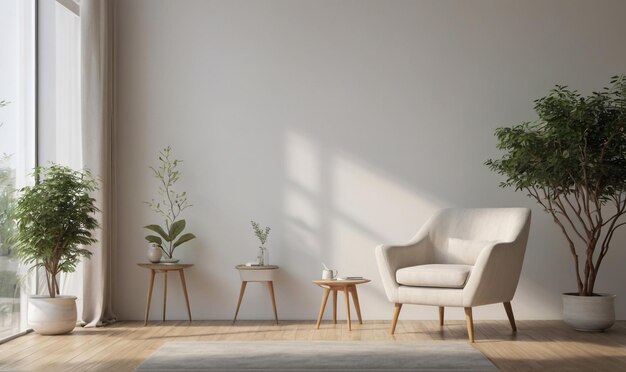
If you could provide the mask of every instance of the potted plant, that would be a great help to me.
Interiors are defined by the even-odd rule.
[[[269,256],[265,244],[269,235],[271,228],[266,226],[263,230],[256,221],[251,221],[251,225],[252,225],[255,236],[259,239],[260,243],[259,251],[257,257],[258,264],[262,266],[269,264]]]
[[[158,247],[167,257],[160,262],[175,263],[180,260],[173,258],[175,248],[197,237],[191,233],[183,233],[187,222],[183,219],[179,219],[180,215],[183,211],[191,206],[188,201],[186,192],[178,193],[173,187],[180,177],[180,172],[177,166],[183,161],[179,160],[171,159],[171,146],[167,146],[166,148],[159,152],[159,158],[160,164],[157,168],[151,167],[154,177],[159,180],[159,185],[158,192],[160,197],[159,201],[153,199],[146,203],[153,211],[165,219],[163,227],[159,225],[155,224],[145,226],[145,228],[159,235],[149,235],[144,238],[150,243],[149,254],[150,260],[154,262],[153,256],[150,250]]]
[[[610,248],[615,231],[626,223],[623,217],[626,211],[626,77],[622,75],[611,78],[611,86],[601,91],[585,96],[564,86],[557,86],[546,96],[535,101],[535,110],[540,118],[534,122],[527,122],[508,128],[498,128],[495,133],[498,140],[498,148],[504,151],[504,156],[497,160],[489,160],[485,163],[494,171],[507,177],[501,186],[524,190],[550,214],[564,236],[572,256],[576,277],[576,292],[563,294],[563,320],[575,329],[589,331],[599,331],[610,327],[614,322],[614,295],[598,293],[595,287],[600,268]]]
[[[88,171],[76,171],[64,166],[52,165],[48,167],[35,167],[34,176],[37,181],[34,186],[25,187],[20,190],[21,194],[17,202],[14,216],[17,222],[15,237],[15,254],[26,264],[36,269],[43,268],[45,273],[48,296],[29,296],[28,319],[28,326],[40,334],[62,334],[70,332],[74,329],[77,319],[75,296],[60,296],[58,285],[58,274],[76,271],[76,266],[83,257],[89,258],[92,253],[85,247],[96,242],[91,233],[99,226],[94,216],[98,210],[90,193],[97,189],[97,182]]]

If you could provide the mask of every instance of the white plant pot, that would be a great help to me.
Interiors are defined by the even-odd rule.
[[[44,335],[55,335],[69,333],[74,329],[77,321],[76,297],[72,296],[58,296],[54,298],[47,296],[29,296],[28,313],[28,326],[38,333]]]
[[[151,263],[157,263],[161,261],[162,255],[162,250],[158,245],[154,243],[150,243],[148,247],[148,258]]]
[[[580,331],[589,331],[594,332],[603,331],[611,327],[615,321],[615,310],[614,301],[616,296],[608,294],[597,294],[593,296],[580,296],[575,293],[565,293],[562,295],[563,303],[563,318],[564,322],[573,328]]]

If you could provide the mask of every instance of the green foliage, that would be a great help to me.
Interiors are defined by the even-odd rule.
[[[15,192],[15,172],[9,164],[11,156],[4,153],[0,155],[0,256],[4,256],[9,254],[11,247],[10,242],[15,230],[15,222],[13,216],[13,212],[16,197]],[[0,108],[5,106],[10,102],[4,101],[0,101]]]
[[[11,247],[10,241],[15,231],[14,209],[16,196],[15,189],[15,173],[13,169],[7,165],[8,157],[1,154],[0,159],[0,256],[8,255]]]
[[[75,171],[68,167],[57,165],[46,167],[35,167],[34,178],[39,181],[32,187],[25,187],[20,190],[21,194],[15,210],[15,217],[17,221],[16,244],[16,254],[24,263],[33,267],[41,267],[45,268],[49,295],[54,298],[58,292],[56,277],[60,272],[73,272],[82,257],[90,257],[92,253],[84,247],[95,243],[92,233],[99,225],[94,215],[98,210],[90,193],[97,190],[97,182],[88,171]]]
[[[267,240],[269,233],[272,229],[269,227],[265,227],[265,230],[261,229],[258,223],[254,221],[251,221],[251,222],[255,235],[259,240],[261,244],[261,246],[264,246]]]
[[[159,180],[159,186],[158,193],[160,197],[158,201],[154,199],[146,203],[152,210],[165,219],[165,228],[159,225],[153,224],[144,227],[158,235],[149,235],[144,238],[149,242],[158,244],[166,255],[167,257],[172,258],[174,249],[182,244],[195,238],[195,235],[190,233],[182,234],[186,226],[186,221],[178,218],[183,211],[191,206],[188,201],[186,192],[179,193],[173,189],[174,185],[180,179],[180,172],[177,166],[183,161],[171,159],[171,145],[159,152],[158,158],[160,162],[159,168],[149,167],[153,172],[154,177]]]
[[[19,279],[18,274],[14,271],[0,271],[0,298],[18,298],[20,294]]]
[[[567,239],[575,264],[579,295],[592,295],[598,270],[607,252],[615,230],[626,223],[620,221],[626,210],[626,77],[622,75],[611,78],[611,86],[587,96],[581,94],[564,86],[557,86],[546,96],[535,101],[535,110],[540,118],[534,122],[527,122],[508,128],[498,128],[495,133],[498,140],[498,148],[505,153],[502,158],[485,162],[491,169],[507,178],[500,186],[524,190],[550,213]]]

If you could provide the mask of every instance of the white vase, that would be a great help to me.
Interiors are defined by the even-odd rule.
[[[76,297],[72,296],[58,296],[54,298],[47,296],[30,296],[28,301],[29,303],[27,314],[28,326],[38,333],[44,335],[55,335],[69,333],[76,327],[77,318]]]
[[[148,258],[151,263],[156,263],[160,262],[163,253],[161,248],[155,243],[150,243],[148,249]]]
[[[615,321],[615,310],[614,301],[616,296],[608,294],[598,294],[591,296],[580,296],[576,293],[565,293],[562,295],[563,305],[563,318],[564,322],[573,328],[580,331],[602,331],[611,327]]]

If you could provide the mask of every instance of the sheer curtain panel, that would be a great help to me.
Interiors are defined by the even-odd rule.
[[[111,306],[113,258],[116,242],[115,180],[114,143],[114,91],[113,4],[113,0],[81,0],[80,5],[81,34],[82,106],[83,164],[101,179],[100,189],[95,196],[101,212],[99,216],[101,228],[97,234],[98,243],[92,246],[93,255],[91,259],[85,261],[84,276],[84,294],[83,317],[86,326],[97,326],[106,324],[116,320]]]

